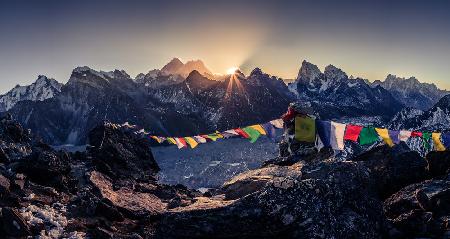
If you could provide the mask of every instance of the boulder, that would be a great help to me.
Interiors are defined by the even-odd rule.
[[[425,180],[428,176],[427,167],[428,165],[425,159],[420,156],[417,152],[411,151],[406,145],[400,144],[393,147],[392,148],[386,145],[378,146],[351,159],[353,161],[363,161],[363,165],[369,168],[371,173],[371,186],[375,188],[381,198],[385,199],[405,186]]]
[[[89,134],[89,142],[92,147],[88,149],[88,157],[92,158],[92,161],[98,170],[113,178],[120,178],[147,179],[151,179],[155,177],[159,170],[159,168],[153,157],[150,147],[149,140],[140,138],[131,132],[116,128],[111,124],[106,123],[93,129]]]
[[[154,195],[149,193],[145,193],[137,192],[133,191],[133,188],[127,187],[121,187],[114,190],[112,180],[108,177],[100,172],[92,171],[89,176],[89,180],[90,182],[98,192],[101,199],[110,202],[112,206],[122,209],[129,214],[134,217],[138,217],[153,214],[157,214],[162,212],[166,209],[167,205],[161,199]]]
[[[37,183],[48,186],[53,186],[59,189],[68,189],[70,186],[70,180],[69,175],[71,168],[70,163],[70,158],[68,154],[64,152],[58,152],[51,150],[44,150],[36,149],[35,151],[23,160],[20,161],[20,166],[18,167],[18,171],[26,174],[29,179]]]
[[[156,234],[156,238],[206,238],[210,237],[223,238],[380,238],[384,222],[381,202],[367,192],[369,180],[367,169],[351,162],[322,162],[307,167],[299,164],[289,167],[273,166],[270,173],[260,171],[259,175],[286,175],[286,177],[275,177],[268,179],[264,186],[256,183],[255,192],[247,194],[250,190],[241,194],[242,197],[231,200],[215,200],[195,203],[187,207],[176,208],[164,213]],[[245,173],[224,186],[229,189],[231,185],[248,184],[258,173]],[[256,176],[257,181],[262,180]]]
[[[24,219],[19,212],[18,212],[14,209],[5,207],[1,209],[0,225],[3,225],[2,228],[5,235],[13,237],[24,237],[30,235],[30,230],[28,225]],[[0,232],[2,232],[1,228]]]
[[[450,224],[448,223],[450,218],[450,176],[441,180],[430,180],[415,184],[410,185],[402,189],[385,200],[384,205],[384,211],[387,218],[394,226],[397,237],[404,238],[447,238],[446,236],[450,235]]]
[[[450,152],[448,151],[444,151],[440,152],[436,151],[432,151],[426,155],[426,159],[428,163],[428,169],[430,173],[433,177],[440,176],[444,175],[448,173],[450,168]]]
[[[10,180],[2,175],[0,173],[0,198],[3,195],[8,194],[10,189]]]

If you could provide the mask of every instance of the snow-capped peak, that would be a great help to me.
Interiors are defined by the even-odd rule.
[[[30,85],[24,86],[18,85],[5,94],[0,96],[0,111],[3,112],[8,110],[15,106],[18,102],[26,100],[37,101],[42,101],[49,98],[53,97],[61,91],[62,84],[53,79],[48,78],[43,75],[39,75],[36,81]]]

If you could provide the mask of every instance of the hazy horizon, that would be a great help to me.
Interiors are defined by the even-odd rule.
[[[17,84],[28,85],[35,81],[38,75],[44,75],[65,83],[76,66],[88,66],[94,69],[106,71],[117,69],[123,69],[132,76],[161,67],[175,57],[184,60],[201,59],[213,73],[225,73],[228,68],[238,66],[247,74],[255,67],[260,67],[264,72],[286,79],[295,79],[303,59],[318,65],[322,71],[326,65],[331,64],[343,70],[349,75],[370,80],[384,80],[389,73],[406,78],[413,76],[422,82],[433,83],[442,89],[450,89],[450,69],[447,64],[450,60],[450,2],[444,1],[425,2],[421,1],[338,1],[214,1],[117,1],[55,1],[49,0],[36,2],[18,1],[3,3],[0,9],[0,62],[0,92],[5,93]]]

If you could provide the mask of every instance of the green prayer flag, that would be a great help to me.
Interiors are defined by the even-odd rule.
[[[259,131],[251,127],[246,127],[241,130],[245,131],[249,136],[249,139],[251,143],[253,143],[258,139],[261,134]]]
[[[315,120],[309,117],[301,116],[297,116],[295,119],[295,139],[298,141],[305,142],[314,143],[316,139],[316,129]]]
[[[432,134],[431,132],[423,132],[422,135],[423,145],[426,150],[429,150],[431,148],[430,141]]]
[[[372,144],[378,141],[379,139],[378,135],[374,127],[364,127],[361,131],[359,137],[359,141],[360,145],[363,145]]]

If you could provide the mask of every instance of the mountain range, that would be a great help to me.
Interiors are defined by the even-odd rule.
[[[290,103],[296,101],[313,108],[321,118],[346,122],[417,128],[425,124],[427,128],[444,126],[449,117],[448,102],[440,99],[449,92],[439,89],[433,84],[421,83],[415,78],[406,79],[390,75],[383,81],[370,82],[366,79],[349,77],[344,71],[332,65],[326,66],[323,72],[315,65],[306,61],[302,62],[297,78],[288,85],[280,78],[265,73],[257,67],[247,76],[238,70],[232,75],[213,75],[201,60],[189,61],[185,63],[175,58],[160,69],[156,69],[137,75],[134,79],[123,70],[116,70],[108,72],[95,70],[88,67],[78,67],[74,69],[67,83],[63,84],[43,76],[39,76],[35,83],[28,86],[17,86],[5,94],[0,96],[0,112],[9,113],[25,126],[51,144],[85,144],[88,131],[104,120],[119,123],[129,122],[143,127],[151,133],[161,135],[182,136],[211,132],[263,122],[280,117]],[[420,114],[421,120],[416,120]]]

